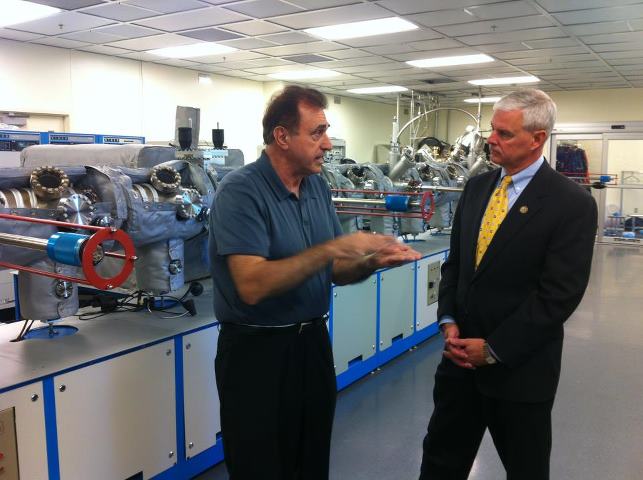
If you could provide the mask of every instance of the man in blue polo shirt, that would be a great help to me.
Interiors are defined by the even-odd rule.
[[[325,321],[329,306],[331,282],[346,284],[366,279],[374,270],[419,259],[418,253],[391,237],[359,233],[342,236],[328,186],[320,176],[324,153],[331,148],[324,111],[327,106],[325,97],[319,91],[289,85],[271,100],[263,119],[264,152],[257,161],[227,175],[218,188],[211,216],[210,242],[215,312],[221,326],[215,368],[220,399],[224,455],[231,480],[304,480],[327,479],[332,424],[336,397],[336,386],[331,347]]]

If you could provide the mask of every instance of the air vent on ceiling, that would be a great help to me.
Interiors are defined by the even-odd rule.
[[[448,78],[434,78],[436,79],[431,79],[421,80],[421,82],[426,83],[430,85],[445,84],[449,83],[453,83],[456,81]]]
[[[295,55],[283,57],[283,59],[299,63],[312,63],[330,61],[334,59],[320,55],[310,54],[303,54],[301,55]]]

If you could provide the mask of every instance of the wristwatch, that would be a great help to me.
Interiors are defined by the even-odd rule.
[[[490,351],[489,344],[485,341],[483,345],[483,356],[485,361],[487,365],[492,365],[497,363],[497,359],[492,355]]]

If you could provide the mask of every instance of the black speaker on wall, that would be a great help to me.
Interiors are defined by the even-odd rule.
[[[212,129],[212,139],[213,145],[215,149],[222,149],[224,145],[224,129],[215,128],[217,129]]]
[[[192,127],[178,127],[178,138],[180,146],[182,150],[187,150],[191,147],[192,141]]]

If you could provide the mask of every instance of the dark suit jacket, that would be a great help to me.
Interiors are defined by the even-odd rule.
[[[500,169],[469,179],[460,200],[454,218],[449,257],[443,266],[439,294],[438,318],[444,315],[453,315],[459,327],[461,338],[484,338],[501,360],[499,364],[477,368],[473,373],[479,390],[485,395],[506,400],[532,402],[550,400],[554,397],[559,379],[563,339],[563,323],[573,312],[581,300],[588,282],[597,225],[597,211],[595,202],[587,190],[556,172],[545,162],[516,201],[497,231],[477,270],[474,266],[476,245],[480,225],[488,200],[498,181]],[[471,374],[445,358],[437,371],[450,375],[463,375]]]

